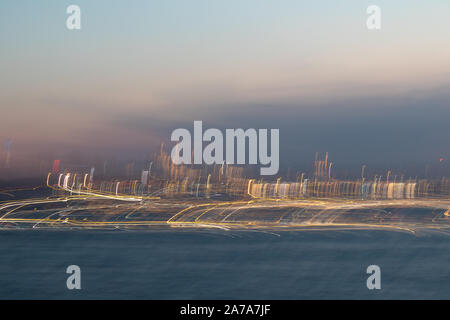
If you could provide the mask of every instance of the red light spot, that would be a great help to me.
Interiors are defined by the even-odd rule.
[[[60,160],[54,160],[52,170],[53,173],[57,173],[59,170]]]

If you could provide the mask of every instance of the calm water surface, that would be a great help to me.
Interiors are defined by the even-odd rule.
[[[231,299],[450,299],[450,235],[435,233],[420,233],[416,235],[398,232],[374,230],[281,232],[276,235],[262,232],[246,231],[96,231],[0,230],[0,298],[7,299]],[[369,291],[366,287],[366,267],[372,264],[380,265],[382,275],[382,289]],[[66,289],[66,267],[73,264],[80,266],[82,275],[82,290]]]

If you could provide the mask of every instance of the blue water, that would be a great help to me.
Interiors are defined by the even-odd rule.
[[[444,299],[450,298],[450,236],[437,233],[412,234],[388,231],[310,231],[282,232],[277,235],[262,232],[242,231],[141,231],[137,232],[121,231],[96,231],[1,230],[0,235],[0,298],[5,299],[234,299]],[[72,263],[81,267],[81,290],[67,290],[65,269]],[[380,265],[382,290],[368,290],[366,286],[366,267],[373,264]]]

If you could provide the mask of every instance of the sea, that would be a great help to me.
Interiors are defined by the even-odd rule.
[[[294,299],[450,299],[450,237],[448,233],[425,231],[415,233],[384,230],[311,230],[272,232],[267,231],[185,230],[114,231],[94,230],[52,230],[44,229],[11,230],[0,230],[0,299]],[[72,265],[79,266],[81,290],[67,288],[67,268]],[[380,268],[380,289],[368,289],[367,284],[368,277],[367,268],[373,264]]]

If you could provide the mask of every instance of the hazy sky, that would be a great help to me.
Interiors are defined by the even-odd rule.
[[[343,164],[423,163],[449,157],[450,81],[450,6],[449,0],[329,1],[276,0],[93,1],[43,1],[1,0],[0,5],[0,142],[11,137],[16,154],[80,152],[136,153],[153,148],[163,140],[168,140],[173,129],[180,127],[192,128],[193,120],[203,120],[205,127],[236,128],[280,128],[280,164],[310,162],[315,151],[329,151],[332,159]],[[366,27],[366,7],[372,4],[380,5],[382,12],[382,30],[370,32]],[[74,3],[81,7],[82,30],[69,31],[66,27],[66,7]]]

